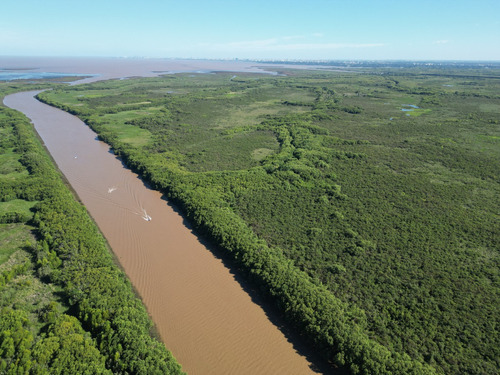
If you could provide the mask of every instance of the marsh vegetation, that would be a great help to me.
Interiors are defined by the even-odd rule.
[[[198,231],[217,244],[236,268],[257,286],[305,339],[335,365],[349,369],[353,373],[408,373],[495,374],[500,366],[498,323],[500,300],[499,286],[500,138],[500,71],[491,68],[487,72],[457,67],[437,70],[423,67],[393,70],[384,66],[355,72],[287,71],[287,77],[243,74],[178,74],[155,78],[102,82],[53,90],[39,95],[41,100],[79,116],[132,168],[179,205]],[[10,173],[26,173],[13,162]]]

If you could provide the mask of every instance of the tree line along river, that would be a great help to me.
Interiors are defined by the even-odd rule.
[[[315,372],[307,358],[299,353],[289,339],[270,320],[263,308],[253,300],[222,261],[213,255],[185,223],[183,219],[159,192],[150,189],[115,157],[106,144],[98,140],[95,134],[81,120],[67,113],[39,102],[34,98],[36,91],[9,94],[4,100],[4,104],[23,113],[31,120],[54,160],[107,239],[116,257],[144,302],[163,341],[189,374],[306,374]]]

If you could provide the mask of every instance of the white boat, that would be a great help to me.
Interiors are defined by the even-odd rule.
[[[151,221],[152,219],[150,215],[148,215],[145,209],[142,209],[143,214],[142,218],[147,221]]]

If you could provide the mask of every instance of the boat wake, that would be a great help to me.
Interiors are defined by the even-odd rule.
[[[152,220],[151,216],[148,215],[145,209],[142,209],[142,218],[147,221],[151,221]]]

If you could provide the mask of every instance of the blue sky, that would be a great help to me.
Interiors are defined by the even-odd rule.
[[[132,56],[185,58],[296,59],[347,59],[464,60],[500,60],[500,0],[495,0],[371,1],[302,0],[232,1],[227,0],[197,1],[188,0],[168,1],[143,0],[139,1],[115,0],[86,1],[58,0],[16,0],[4,2],[1,7],[0,36],[0,55],[29,56]]]

